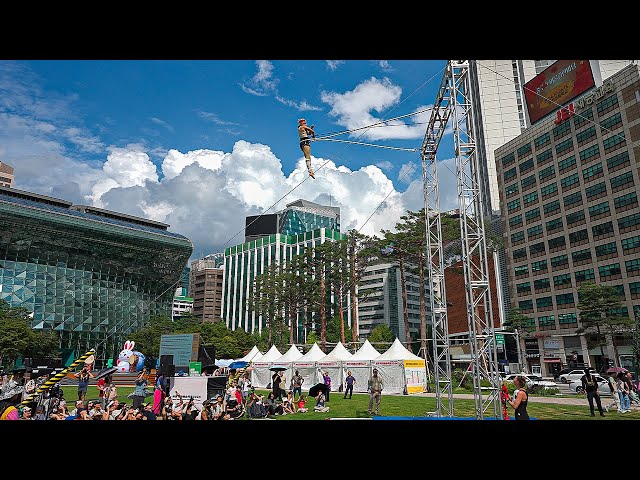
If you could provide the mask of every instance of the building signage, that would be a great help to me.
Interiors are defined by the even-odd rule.
[[[605,95],[610,92],[613,92],[615,89],[613,82],[609,80],[599,87],[593,90],[593,91],[577,100],[575,103],[576,106],[581,109],[586,106],[590,106],[596,101],[601,99]]]
[[[555,349],[556,350],[561,348],[560,342],[560,338],[545,338],[543,341],[544,349],[547,350],[551,350]]]
[[[589,60],[558,60],[551,65],[538,75],[524,85],[524,93],[530,120],[532,124],[549,114],[557,110],[559,106],[566,104],[574,98],[595,86],[594,80]]]
[[[505,336],[502,334],[495,334],[496,344],[500,345],[505,343]]]

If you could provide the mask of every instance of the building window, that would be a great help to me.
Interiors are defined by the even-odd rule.
[[[521,175],[530,171],[534,168],[534,163],[533,158],[530,159],[520,164],[518,168]]]
[[[535,185],[536,181],[535,175],[531,175],[531,176],[525,178],[521,180],[521,185],[523,189],[523,190],[528,187],[534,185]]]
[[[568,265],[568,255],[564,254],[565,255],[561,255],[554,257],[553,256],[550,260],[553,268],[554,267],[559,267],[563,266]]]
[[[567,224],[568,227],[573,225],[576,224],[584,223],[585,217],[584,211],[580,210],[582,211],[576,212],[575,212],[566,216]]]
[[[613,130],[622,125],[621,113],[619,112],[607,118],[600,121],[599,123],[602,129]]]
[[[556,237],[552,239],[548,240],[549,247],[550,251],[555,249],[564,248],[566,244],[566,240],[563,234],[562,236]]]
[[[526,251],[526,247],[522,247],[524,248],[517,249],[513,251],[513,258],[516,259],[525,257],[525,259],[527,255]]]
[[[506,197],[508,198],[518,193],[519,191],[519,186],[517,182],[506,187],[505,190]]]
[[[546,199],[546,198],[557,194],[558,190],[557,183],[553,183],[545,186],[541,188],[542,199]]]
[[[604,214],[609,212],[610,210],[609,206],[608,201],[595,205],[591,206],[588,209],[590,217],[592,217]]]
[[[586,188],[585,192],[588,199],[593,199],[599,196],[606,195],[607,191],[605,182],[601,182]]]
[[[624,132],[620,132],[609,137],[603,140],[603,145],[606,153],[616,150],[622,147],[626,142],[625,135],[624,137]]]
[[[578,147],[596,137],[596,130],[595,126],[592,126],[586,129],[585,129],[576,135],[576,139],[578,143]]]
[[[537,149],[544,146],[549,142],[550,142],[550,134],[551,133],[547,132],[538,137],[534,140],[534,144],[536,148]]]
[[[520,203],[520,199],[515,199],[515,200],[508,202],[507,205],[508,212],[511,213],[520,210],[521,207]]]
[[[541,242],[530,246],[530,255],[532,256],[536,256],[541,253],[545,253],[546,251],[545,242]]]
[[[599,157],[600,154],[599,149],[599,145],[596,144],[585,149],[579,152],[579,156],[580,160],[584,163],[594,160]]]
[[[600,280],[607,280],[611,277],[617,276],[621,275],[621,271],[620,264],[616,262],[616,264],[607,265],[598,267]]]
[[[618,191],[633,185],[634,183],[633,176],[633,172],[627,172],[618,176],[610,178],[610,184],[613,192]]]
[[[570,133],[571,129],[570,126],[570,122],[563,122],[552,130],[553,135],[554,139],[555,140],[564,136],[569,133]]]
[[[513,152],[510,154],[505,156],[501,159],[503,167],[506,167],[514,163],[515,161],[515,155]]]
[[[577,314],[575,313],[568,313],[566,314],[559,314],[558,316],[559,324],[562,325],[566,325],[564,326],[570,325],[577,324]]]
[[[583,178],[585,182],[588,182],[603,175],[603,168],[602,163],[599,163],[582,170]]]
[[[623,317],[627,317],[629,316],[628,311],[628,307],[620,307],[622,308],[610,309],[609,308],[609,313],[616,316]]]
[[[547,149],[547,150],[537,155],[536,156],[536,161],[539,166],[544,164],[548,161],[552,159],[553,155],[552,156],[552,151],[551,149]]]
[[[512,244],[516,244],[524,240],[524,231],[522,231],[515,233],[511,234],[511,242]]]
[[[609,234],[614,232],[613,223],[614,222],[610,221],[598,225],[592,226],[592,233],[593,237],[601,236]]]
[[[639,295],[640,293],[640,282],[631,282],[633,283],[629,283],[630,294],[633,296],[634,295]]]
[[[534,272],[542,272],[547,271],[548,267],[546,259],[541,261],[533,262],[531,265],[531,271]]]
[[[509,219],[509,226],[512,228],[523,224],[522,215],[520,214],[521,215],[516,215],[516,216]]]
[[[577,164],[575,155],[572,155],[558,162],[558,168],[561,174],[562,173],[571,168],[575,168]]]
[[[538,199],[538,195],[537,191],[524,195],[523,197],[523,201],[525,206],[527,206],[532,203],[536,202]]]
[[[614,199],[614,203],[616,210],[620,209],[627,206],[634,206],[638,204],[637,198],[637,194],[634,192],[627,194],[623,195]]]
[[[518,158],[520,158],[526,155],[531,152],[531,143],[527,143],[529,144],[524,145],[517,149]]]
[[[516,167],[511,168],[511,169],[504,172],[503,177],[505,182],[509,181],[517,176],[517,174]]]
[[[608,255],[612,255],[617,253],[617,249],[616,242],[610,242],[612,243],[602,244],[604,245],[599,245],[595,247],[596,257],[600,257]]]
[[[579,178],[577,173],[576,173],[561,179],[561,186],[564,192],[567,188],[566,187],[577,184],[579,185]]]
[[[540,218],[540,208],[538,207],[536,208],[535,208],[525,212],[525,217],[528,223],[529,222],[530,222]]]
[[[580,191],[564,196],[564,205],[566,209],[570,206],[582,203],[582,195]]]
[[[521,293],[519,294],[525,293],[529,294],[531,291],[531,283],[529,282],[526,282],[522,283],[516,284],[516,287],[517,293]]]
[[[527,235],[530,241],[531,239],[537,238],[543,234],[543,230],[542,225],[536,225],[536,226],[528,228],[527,231]]]
[[[584,250],[579,250],[572,253],[572,259],[574,263],[574,265],[578,262],[586,261],[587,260],[591,260],[591,250],[589,249],[582,249]]]
[[[518,266],[514,268],[515,275],[516,277],[524,275],[528,275],[529,271],[528,270],[528,265],[523,265],[525,266]]]
[[[539,178],[541,182],[546,179],[549,178],[549,179],[555,177],[555,167],[554,165],[550,165],[550,166],[543,169],[539,171]]]
[[[540,328],[540,330],[544,330],[555,329],[555,317],[554,315],[550,315],[548,316],[544,316],[538,317],[538,324]]]
[[[628,250],[634,249],[640,247],[640,236],[633,236],[635,237],[625,238],[627,239],[622,239],[622,245],[623,251]]]
[[[558,219],[551,220],[547,222],[546,221],[546,226],[547,234],[549,234],[563,228],[563,222],[562,218],[556,218]]]
[[[572,274],[569,273],[560,275],[553,277],[554,283],[554,287],[560,287],[566,285],[571,285],[572,283],[571,279],[571,275]]]
[[[574,128],[577,129],[582,126],[589,120],[593,119],[593,111],[590,107],[588,110],[584,110],[578,114],[577,113],[574,117]]]
[[[549,278],[544,278],[542,279],[538,279],[534,281],[534,289],[537,290],[547,289],[550,288],[550,282]]]
[[[533,301],[531,300],[522,300],[524,301],[519,301],[519,309],[521,312],[528,311],[532,311],[533,309]]]
[[[627,273],[631,272],[640,271],[640,259],[635,259],[631,260],[625,261],[625,268]]]
[[[545,216],[547,216],[559,211],[560,209],[560,204],[559,199],[555,201],[551,202],[543,206]]]
[[[536,305],[537,309],[545,308],[554,306],[553,305],[553,300],[551,296],[546,296],[548,297],[540,297],[536,299]]]
[[[578,243],[584,242],[589,240],[588,233],[586,229],[582,229],[584,230],[577,231],[569,234],[569,240],[571,245]]]
[[[557,144],[555,148],[556,151],[556,155],[559,156],[565,153],[567,153],[573,150],[574,146],[573,145],[573,140],[570,138],[566,140]]]
[[[609,171],[614,171],[630,164],[630,160],[628,150],[618,154],[608,159],[607,160],[607,166]]]
[[[607,113],[618,106],[618,99],[615,93],[609,97],[599,102],[597,106],[597,110],[599,117]]]
[[[639,224],[640,224],[640,213],[636,214],[625,217],[618,219],[618,224],[620,232],[621,231],[627,228],[634,227]]]
[[[591,280],[595,279],[595,275],[593,267],[592,269],[588,269],[580,271],[576,271],[575,273],[575,277],[576,283],[585,282],[583,281]]]
[[[574,298],[573,293],[568,293],[566,294],[562,294],[556,295],[556,304],[559,305],[573,304],[574,302]]]

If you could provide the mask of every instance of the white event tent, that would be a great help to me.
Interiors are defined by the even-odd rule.
[[[368,382],[372,372],[372,361],[381,356],[380,353],[374,348],[368,340],[366,340],[357,352],[353,354],[351,358],[343,362],[344,379],[346,377],[349,370],[355,379],[355,381],[352,391],[362,393],[367,392]]]
[[[414,393],[423,392],[426,388],[426,376],[425,361],[405,348],[397,338],[388,350],[375,359],[372,366],[377,369],[383,381],[383,393]]]
[[[322,372],[328,372],[331,379],[331,391],[337,391],[339,390],[344,378],[343,371],[343,362],[350,359],[353,355],[347,350],[341,342],[338,342],[332,351],[323,358],[317,362],[317,375],[318,383],[322,381]]]
[[[282,355],[274,344],[259,360],[253,363],[253,367],[251,381],[253,386],[259,388],[266,388],[271,381],[271,372],[269,368],[275,359],[282,357]]]
[[[283,382],[280,387],[285,390],[289,390],[290,382],[293,374],[292,371],[292,365],[294,361],[302,357],[302,354],[295,345],[291,345],[288,351],[280,357],[276,359],[272,362],[271,366],[279,366],[286,367],[286,370],[283,371]]]
[[[314,385],[319,382],[317,375],[317,362],[327,356],[319,347],[315,342],[310,350],[303,356],[293,362],[292,370],[295,374],[296,369],[303,379],[302,389],[309,390]]]
[[[238,361],[244,361],[248,362],[252,361],[254,362],[259,360],[263,355],[255,345],[244,357],[235,360]]]

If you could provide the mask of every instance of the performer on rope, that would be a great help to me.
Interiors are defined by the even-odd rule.
[[[300,147],[303,152],[308,170],[309,176],[315,179],[315,176],[311,165],[310,146],[310,136],[315,138],[314,125],[310,127],[306,125],[306,120],[302,118],[298,120],[298,132],[300,140]]]

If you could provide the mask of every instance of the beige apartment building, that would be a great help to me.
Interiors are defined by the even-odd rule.
[[[0,161],[0,187],[4,187],[13,188],[14,178],[14,168]]]
[[[221,320],[221,305],[223,288],[223,276],[224,270],[221,266],[222,257],[214,254],[192,262],[189,274],[189,290],[191,298],[193,298],[193,314],[201,318],[203,322],[217,322]]]

